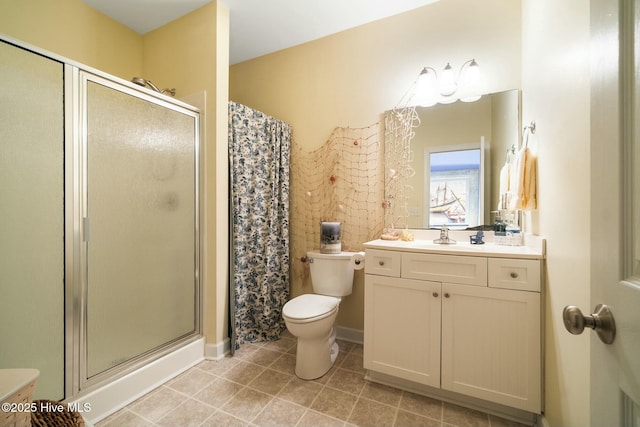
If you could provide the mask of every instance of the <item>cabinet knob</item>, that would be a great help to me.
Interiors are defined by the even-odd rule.
[[[511,272],[510,274],[511,278],[518,278],[518,273],[516,272]]]
[[[384,261],[380,260],[379,263],[380,266],[384,266]]]
[[[437,298],[439,296],[438,292],[433,292],[432,296]]]
[[[450,294],[448,293],[444,293],[444,297],[446,298],[450,298]]]

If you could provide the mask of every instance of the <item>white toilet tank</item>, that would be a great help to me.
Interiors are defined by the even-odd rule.
[[[307,258],[310,264],[310,270],[313,289],[316,294],[340,297],[352,294],[354,270],[350,260],[354,252],[343,252],[335,254],[324,254],[317,251],[308,251]]]

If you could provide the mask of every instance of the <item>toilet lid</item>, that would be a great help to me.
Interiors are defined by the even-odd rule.
[[[335,297],[313,294],[303,294],[287,302],[283,308],[283,315],[292,319],[305,319],[324,315],[336,309],[340,300]]]

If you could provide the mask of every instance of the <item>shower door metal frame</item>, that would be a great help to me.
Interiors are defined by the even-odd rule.
[[[201,257],[200,213],[201,163],[201,127],[199,110],[187,104],[152,92],[95,70],[78,66],[65,62],[65,252],[65,399],[81,396],[131,372],[201,337],[203,333],[202,310]],[[87,296],[88,284],[86,226],[88,192],[87,183],[87,146],[88,142],[87,117],[87,85],[89,81],[193,117],[195,130],[194,163],[195,176],[194,237],[195,268],[194,275],[195,296],[194,307],[194,330],[89,378],[87,372]]]

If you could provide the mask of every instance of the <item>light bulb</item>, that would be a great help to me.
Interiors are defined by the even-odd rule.
[[[450,64],[448,62],[443,71],[442,75],[440,79],[440,94],[444,96],[449,96],[456,92],[457,86],[455,79],[455,74]]]
[[[472,60],[467,69],[465,75],[465,83],[468,87],[475,88],[479,85],[481,78],[479,66],[475,60]]]
[[[464,90],[465,96],[460,99],[464,102],[471,102],[476,101],[481,98],[479,87],[481,82],[481,76],[479,67],[477,63],[474,58],[470,63],[464,74],[462,79],[461,86]]]
[[[416,83],[416,104],[422,106],[430,106],[436,104],[436,97],[437,93],[436,88],[436,75],[435,71],[430,71],[426,66],[421,72]]]

